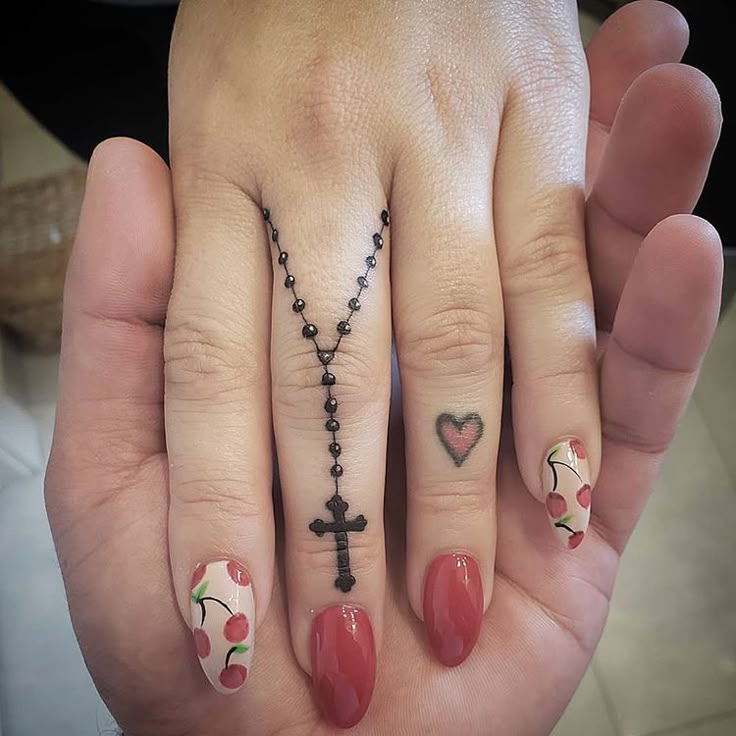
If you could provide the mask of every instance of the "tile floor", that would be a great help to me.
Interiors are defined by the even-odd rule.
[[[624,557],[608,624],[592,666],[552,736],[736,736],[736,373],[736,301],[724,314],[692,403],[685,416],[650,503]],[[4,590],[7,570],[12,569],[27,581],[21,611],[0,595],[0,731],[5,736],[92,736],[109,732],[109,715],[95,692],[74,639],[43,507],[41,475],[36,475],[0,489],[0,589]],[[78,164],[70,152],[48,137],[0,86],[0,183],[8,184]],[[53,423],[56,357],[23,356],[28,404],[47,452]],[[696,515],[706,495],[708,516]],[[589,37],[593,26],[584,21],[584,34]]]

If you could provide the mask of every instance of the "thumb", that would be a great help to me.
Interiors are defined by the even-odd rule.
[[[170,176],[167,167],[150,149],[134,141],[116,138],[99,145],[92,158],[77,236],[67,275],[56,427],[46,481],[46,505],[65,582],[74,627],[91,673],[110,710],[127,732],[131,724],[140,729],[142,713],[153,716],[178,693],[184,698],[192,692],[197,674],[196,659],[189,657],[188,634],[176,611],[170,578],[166,540],[167,510],[167,466],[164,452],[162,331],[173,270],[173,220]],[[175,694],[162,688],[165,672],[175,669],[179,686]],[[135,664],[142,658],[148,665]]]

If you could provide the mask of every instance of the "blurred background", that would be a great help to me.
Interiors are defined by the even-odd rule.
[[[166,53],[176,7],[116,7],[113,3],[63,2],[14,4],[19,17],[0,26],[0,561],[0,591],[22,580],[22,595],[0,595],[0,735],[5,736],[90,736],[114,732],[114,726],[85,669],[70,625],[65,597],[43,505],[43,474],[53,428],[63,278],[83,193],[86,160],[99,139],[125,134],[145,141],[166,157]],[[698,213],[715,223],[724,239],[726,270],[721,321],[695,392],[650,503],[624,557],[607,627],[590,669],[553,736],[736,736],[736,303],[730,299],[736,287],[736,245],[725,199],[733,187],[726,183],[726,160],[732,160],[733,137],[729,114],[733,82],[727,56],[732,41],[731,2],[715,0],[675,1],[691,24],[691,45],[685,60],[708,73],[722,90],[725,132]],[[579,0],[581,32],[586,41],[621,1]],[[42,27],[32,21],[43,15]]]

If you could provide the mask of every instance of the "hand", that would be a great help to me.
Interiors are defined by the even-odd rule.
[[[474,652],[462,666],[450,671],[436,664],[423,645],[421,629],[406,600],[402,503],[400,441],[393,439],[388,498],[389,583],[378,681],[373,703],[358,733],[452,733],[461,722],[464,733],[484,733],[492,721],[513,734],[547,733],[574,690],[600,634],[617,562],[693,382],[716,319],[721,254],[716,233],[699,219],[682,216],[663,220],[644,240],[632,228],[647,232],[658,219],[691,209],[702,182],[718,128],[717,100],[709,82],[692,70],[673,65],[645,71],[650,65],[678,59],[684,47],[684,29],[675,13],[656,3],[628,6],[600,34],[589,51],[593,96],[589,160],[598,177],[588,203],[589,241],[598,313],[604,326],[614,326],[601,361],[604,444],[596,507],[584,556],[575,556],[553,546],[517,471],[508,432],[503,436],[498,473],[499,533],[494,596]],[[77,634],[98,688],[127,734],[231,733],[239,727],[254,733],[326,732],[289,642],[283,571],[278,577],[268,614],[259,630],[259,652],[253,677],[237,697],[224,699],[207,689],[176,606],[166,540],[169,502],[163,428],[162,327],[172,270],[173,228],[168,171],[150,151],[128,141],[103,145],[92,163],[86,199],[68,282],[57,429],[47,483],[48,506]],[[608,131],[623,92],[635,78],[609,137]],[[597,270],[597,263],[607,256],[620,267]],[[673,180],[683,187],[672,196]],[[653,39],[649,27],[662,29]]]
[[[191,626],[204,671],[216,689],[231,693],[244,683],[254,649],[253,631],[268,618],[274,567],[271,428],[275,437],[283,509],[284,557],[292,649],[328,719],[346,727],[358,721],[370,701],[377,658],[385,641],[386,581],[384,498],[392,326],[401,375],[406,455],[406,586],[411,610],[424,621],[433,655],[445,665],[458,665],[471,653],[492,595],[497,544],[497,483],[505,333],[513,367],[514,446],[520,474],[531,494],[547,504],[553,530],[566,550],[584,538],[601,457],[593,301],[585,256],[583,212],[588,83],[573,0],[551,0],[540,14],[527,2],[383,3],[337,4],[311,0],[299,4],[182,2],[173,36],[170,69],[171,149],[177,252],[164,338],[166,435],[170,493],[168,536],[174,589],[183,619]],[[247,587],[234,582],[227,565],[240,570]]]

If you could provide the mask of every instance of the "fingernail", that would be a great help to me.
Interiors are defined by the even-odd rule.
[[[241,564],[233,560],[222,560],[196,566],[192,577],[191,590],[191,616],[194,644],[203,670],[213,687],[220,693],[230,694],[241,688],[247,678],[254,648],[254,637],[255,613],[253,592],[248,572]]]
[[[438,660],[446,666],[457,666],[466,659],[475,645],[479,635],[483,613],[483,585],[478,565],[473,557],[462,553],[452,553],[435,558],[427,571],[424,588],[423,606],[424,622],[430,646]]]
[[[545,502],[550,521],[561,543],[568,549],[575,549],[583,542],[588,526],[590,517],[591,499],[590,473],[586,450],[582,442],[576,439],[567,439],[555,445],[546,453],[542,472],[544,488],[546,492]]]
[[[312,627],[311,651],[312,681],[317,701],[325,718],[334,725],[343,728],[350,728],[359,722],[365,713],[371,699],[375,680],[376,660],[374,638],[370,618],[363,609],[346,605],[337,605],[324,610],[314,620]]]

